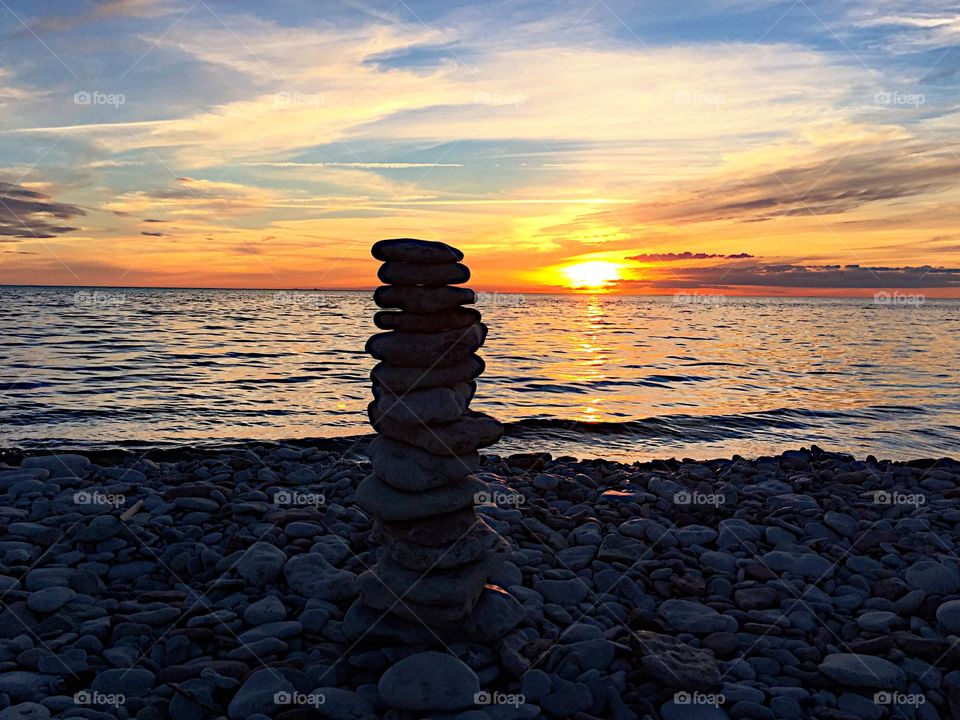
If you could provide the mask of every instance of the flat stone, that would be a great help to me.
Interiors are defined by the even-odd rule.
[[[475,695],[480,691],[479,681],[476,674],[461,660],[447,653],[429,651],[406,657],[387,669],[378,683],[378,692],[388,707],[416,712],[433,711],[452,711],[473,707]]]
[[[511,595],[500,587],[488,584],[481,592],[469,615],[461,625],[464,635],[472,641],[486,644],[490,644],[502,637],[524,620],[526,616],[525,608]]]
[[[711,607],[691,600],[670,599],[663,602],[660,607],[660,613],[671,626],[681,632],[687,632],[699,635],[704,635],[716,632],[736,632],[738,628],[737,621],[733,618],[719,613]]]
[[[952,566],[933,560],[920,560],[907,569],[905,573],[906,583],[913,589],[921,589],[931,594],[947,595],[957,593],[960,589],[960,575]]]
[[[937,620],[945,634],[960,635],[960,599],[945,602],[940,605],[937,610],[936,615]]]
[[[678,702],[671,700],[660,706],[660,717],[664,720],[726,720],[730,717],[723,708],[713,705],[703,703],[695,704],[687,702]]]
[[[372,539],[383,544],[385,552],[403,566],[413,570],[448,569],[460,566],[471,562],[496,545],[504,546],[503,553],[509,549],[509,545],[485,522],[481,519],[469,532],[450,545],[437,547],[414,544],[390,537],[379,525],[374,533]]]
[[[474,452],[463,455],[443,457],[430,454],[420,448],[378,435],[369,445],[367,451],[373,465],[374,471],[387,483],[397,489],[408,492],[416,492],[426,490],[447,484],[454,479],[471,474],[478,469],[480,461],[479,453]]]
[[[268,623],[281,621],[285,619],[287,612],[285,606],[279,598],[269,596],[253,603],[245,609],[243,616],[246,623],[254,626]]]
[[[835,563],[813,552],[794,552],[782,550],[774,550],[763,555],[762,560],[763,565],[776,572],[789,574],[815,580],[832,576],[835,568]]]
[[[428,424],[446,423],[455,421],[466,411],[476,389],[475,383],[469,382],[447,388],[443,387],[433,388],[396,395],[378,385],[373,386],[375,399],[368,407],[368,413],[374,428],[380,419],[385,418],[398,423],[417,426]]]
[[[49,587],[32,592],[27,598],[27,605],[30,610],[41,613],[51,613],[57,611],[76,596],[76,592],[70,588],[62,587]]]
[[[400,367],[381,362],[376,365],[371,372],[371,379],[375,385],[379,385],[398,395],[417,390],[440,386],[451,387],[461,382],[469,382],[481,374],[485,367],[484,361],[478,355],[472,355],[452,365],[428,368]]]
[[[284,567],[284,574],[289,588],[295,593],[305,597],[334,602],[352,599],[356,594],[356,575],[349,571],[335,569],[320,553],[308,553],[291,557]]]
[[[266,639],[273,640],[280,640],[284,641],[299,637],[302,633],[303,629],[302,624],[298,621],[279,621],[260,625],[245,631],[239,634],[238,639],[242,644],[252,644]]]
[[[237,563],[237,569],[241,576],[250,584],[259,586],[270,584],[275,581],[280,574],[287,559],[284,551],[269,543],[260,541],[249,548]]]
[[[472,507],[466,509],[431,517],[428,523],[419,520],[399,522],[391,522],[381,521],[384,530],[394,537],[407,542],[436,547],[450,544],[468,532],[480,520]]]
[[[0,711],[0,720],[45,720],[50,717],[50,711],[44,706],[38,703],[32,702],[26,702],[8,707]]]
[[[501,439],[503,432],[502,424],[490,416],[472,411],[468,411],[454,422],[427,426],[414,426],[401,424],[384,417],[377,423],[376,430],[393,439],[417,446],[429,453],[441,456],[463,455],[494,444]]]
[[[360,484],[356,493],[356,503],[367,512],[379,519],[393,522],[420,519],[453,512],[474,505],[476,496],[487,489],[487,484],[472,476],[461,477],[441,487],[414,493],[403,492],[392,487],[375,474],[367,476]]]
[[[386,310],[377,312],[373,319],[375,326],[384,330],[396,330],[423,333],[430,333],[467,327],[481,320],[481,314],[479,310],[460,306],[436,313],[424,314]]]
[[[314,711],[318,717],[328,720],[361,720],[375,715],[375,709],[371,701],[359,693],[335,687],[319,687],[312,691],[312,695],[323,698],[323,702],[316,705]]]
[[[362,598],[372,607],[385,610],[395,606],[399,597],[404,601],[426,606],[434,605],[471,608],[487,580],[505,560],[505,552],[500,548],[496,548],[474,563],[450,570],[423,572],[409,570],[387,556],[381,558],[373,571],[368,571],[360,575],[358,585]]]
[[[91,684],[91,689],[103,693],[121,693],[129,697],[144,697],[152,690],[156,682],[154,672],[141,668],[129,668],[123,669],[115,668],[100,671]]]
[[[370,250],[373,257],[384,262],[401,262],[425,264],[434,264],[455,263],[461,261],[464,257],[461,251],[445,243],[408,238],[399,238],[377,241]]]
[[[888,611],[872,610],[860,614],[857,618],[857,625],[863,630],[876,633],[887,633],[891,631],[896,627],[904,624],[904,622],[896,613]]]
[[[466,328],[431,333],[420,333],[400,331],[392,331],[372,335],[365,344],[365,351],[377,359],[396,366],[429,368],[453,365],[474,353],[483,345],[487,335],[487,326],[480,322]]]
[[[672,689],[689,691],[709,691],[719,689],[722,684],[722,676],[718,664],[711,653],[691,647],[673,636],[647,631],[638,631],[631,634],[631,644],[641,659],[641,666],[647,674]]]
[[[378,277],[384,284],[403,286],[437,286],[461,284],[468,281],[470,277],[470,272],[466,265],[456,263],[419,264],[418,263],[387,261],[378,269]]]
[[[578,578],[567,580],[541,580],[534,583],[534,590],[541,594],[547,602],[555,603],[565,607],[572,607],[585,600],[591,592],[583,580]]]
[[[49,471],[49,478],[84,477],[90,472],[91,462],[87,457],[78,454],[62,453],[58,454],[30,457],[24,458],[21,464],[21,469],[43,469]]]
[[[825,657],[818,667],[821,673],[839,684],[848,686],[890,690],[902,688],[906,682],[906,675],[902,669],[891,662],[876,656],[851,653],[835,653]]]
[[[232,699],[228,707],[228,715],[231,720],[243,720],[256,713],[263,713],[274,717],[281,708],[274,703],[274,698],[277,693],[287,693],[292,695],[295,689],[291,682],[284,677],[278,670],[266,668],[256,671],[247,678]]]
[[[426,314],[440,312],[464,305],[476,303],[476,295],[472,289],[457,287],[438,287],[434,288],[414,287],[380,286],[375,290],[373,298],[376,305],[382,308],[396,308],[414,313]]]

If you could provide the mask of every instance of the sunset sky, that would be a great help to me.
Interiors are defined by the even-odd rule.
[[[648,293],[696,291],[741,294],[872,294],[876,289],[923,288],[927,295],[960,296],[960,15],[955,2],[903,0],[691,0],[506,2],[353,2],[206,0],[0,0],[0,283],[293,288],[367,288],[376,284],[371,242],[386,237],[440,238],[465,250],[476,289],[549,291],[574,289]]]

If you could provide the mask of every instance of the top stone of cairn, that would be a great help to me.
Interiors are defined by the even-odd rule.
[[[429,265],[460,262],[464,256],[461,251],[442,242],[421,240],[406,238],[381,240],[374,244],[371,251],[374,258],[385,262],[389,261],[424,264]]]

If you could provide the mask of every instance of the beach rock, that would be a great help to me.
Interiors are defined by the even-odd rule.
[[[439,264],[456,263],[463,259],[463,253],[454,247],[438,241],[429,241],[407,238],[400,238],[377,241],[370,250],[373,257],[384,262],[400,262],[433,265]]]
[[[402,286],[437,286],[461,284],[468,281],[470,277],[470,271],[465,265],[458,263],[419,264],[408,262],[399,262],[387,261],[378,269],[378,277],[384,284]]]
[[[50,717],[50,710],[41,704],[33,702],[26,702],[8,707],[0,711],[0,720],[45,720]]]
[[[278,598],[270,596],[262,599],[248,606],[243,615],[245,622],[251,625],[259,625],[267,623],[281,621],[286,618],[286,609],[281,601]]]
[[[22,470],[37,469],[47,470],[50,478],[86,477],[91,468],[91,462],[87,457],[77,454],[61,453],[57,454],[30,457],[24,458],[21,464]]]
[[[319,687],[312,691],[312,695],[323,698],[323,702],[316,705],[314,711],[318,717],[330,720],[361,720],[375,715],[375,707],[371,701],[359,693],[335,687]]]
[[[944,563],[933,560],[920,560],[908,568],[905,573],[905,578],[909,587],[924,590],[925,592],[942,595],[947,595],[960,592],[960,573],[953,567]]]
[[[418,314],[426,314],[442,312],[463,305],[476,303],[475,293],[471,289],[455,287],[440,287],[436,288],[381,286],[374,291],[374,303],[381,308],[396,308]]]
[[[902,688],[906,682],[906,676],[903,670],[889,661],[875,656],[851,653],[835,653],[825,657],[819,666],[820,673],[841,685],[856,687],[890,690]]]
[[[231,720],[246,720],[255,713],[263,713],[272,717],[279,711],[279,707],[275,704],[274,700],[277,693],[285,693],[291,696],[295,689],[293,684],[282,675],[277,669],[265,668],[254,672],[245,680],[232,699],[228,707],[228,715]]]
[[[669,688],[691,692],[696,690],[709,691],[719,689],[722,683],[721,673],[716,660],[709,652],[691,647],[673,636],[647,631],[638,631],[631,634],[631,644],[640,658],[641,666],[646,673]]]
[[[375,358],[394,366],[431,368],[452,365],[466,359],[477,351],[484,343],[487,333],[487,326],[482,323],[477,323],[469,327],[433,333],[419,333],[399,331],[393,331],[372,335],[366,343],[365,351]]]
[[[474,473],[480,465],[480,453],[474,452],[463,455],[443,457],[430,454],[419,448],[378,435],[368,446],[368,452],[375,471],[383,480],[398,490],[412,492],[427,490],[447,484],[457,478]]]
[[[77,593],[72,589],[65,587],[49,587],[32,592],[27,598],[27,607],[32,611],[45,614],[54,612],[58,610],[75,597]]]
[[[429,333],[468,327],[480,321],[481,313],[474,308],[456,307],[451,309],[437,313],[423,314],[386,310],[377,312],[374,316],[374,323],[379,329],[405,331],[417,333]]]
[[[464,510],[431,517],[428,523],[416,521],[396,522],[380,521],[384,531],[395,538],[407,542],[434,547],[445,546],[455,541],[471,530],[470,529],[480,521],[472,507]]]
[[[398,423],[417,426],[428,424],[452,422],[461,416],[466,410],[475,390],[475,383],[461,383],[455,386],[447,388],[434,388],[397,395],[374,387],[375,399],[367,408],[371,422],[375,427],[382,417]]]
[[[938,608],[936,614],[937,621],[944,632],[948,634],[960,635],[960,599],[944,602]]]
[[[692,705],[689,701],[681,702],[672,699],[660,707],[660,715],[663,720],[726,720],[730,717],[723,708],[703,703]],[[749,717],[744,714],[744,718]]]
[[[376,475],[370,475],[361,482],[356,495],[357,504],[373,516],[388,522],[395,522],[426,518],[453,512],[472,506],[477,495],[487,490],[487,485],[473,476],[467,476],[456,479],[443,486],[415,493],[402,492],[389,485]]]
[[[356,575],[350,571],[335,569],[321,554],[313,552],[292,557],[286,562],[283,571],[288,586],[292,592],[302,596],[336,603],[342,601],[352,599],[356,594]]]
[[[678,631],[702,635],[718,632],[736,632],[738,628],[737,622],[734,618],[720,614],[711,607],[691,600],[671,599],[662,603],[660,607],[660,613],[669,624]]]
[[[415,712],[452,711],[468,708],[474,704],[474,697],[480,690],[479,681],[476,674],[464,663],[453,655],[435,651],[429,651],[406,657],[390,667],[383,675],[377,685],[380,696],[389,707]]]
[[[464,455],[489,446],[500,440],[503,433],[503,427],[498,421],[482,413],[468,411],[454,422],[429,426],[415,426],[398,423],[387,418],[380,418],[375,427],[377,431],[395,440],[416,446],[432,454],[440,456],[449,456]]]
[[[472,562],[485,552],[491,552],[495,545],[499,545],[501,549],[493,551],[502,554],[509,550],[509,545],[481,518],[468,533],[459,538],[453,544],[437,547],[433,547],[411,543],[395,538],[391,538],[388,533],[383,532],[386,553],[403,566],[414,570],[447,569],[460,566]],[[382,537],[375,533],[374,540],[378,540]]]
[[[250,547],[237,563],[236,567],[240,575],[251,585],[261,586],[273,583],[279,576],[287,560],[285,553],[274,545],[261,541]]]
[[[782,550],[776,550],[766,553],[761,560],[763,565],[776,572],[797,575],[810,579],[817,580],[832,576],[836,565],[827,559],[813,552],[793,552]]]
[[[371,372],[371,379],[375,385],[381,386],[394,394],[401,395],[407,392],[441,386],[450,387],[462,382],[468,382],[479,376],[485,368],[484,362],[478,355],[472,355],[449,366],[440,366],[428,368],[400,367],[381,362],[376,365]]]

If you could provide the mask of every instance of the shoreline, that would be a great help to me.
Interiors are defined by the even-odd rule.
[[[414,712],[389,710],[383,699],[385,671],[407,656],[438,645],[427,632],[385,626],[351,614],[357,577],[374,564],[379,548],[370,541],[371,521],[355,504],[355,486],[370,469],[358,446],[347,456],[343,441],[281,444],[253,443],[229,451],[196,449],[149,456],[120,451],[51,455],[0,453],[0,701],[41,704],[54,717],[77,708],[77,699],[123,694],[120,718],[282,717],[309,709],[275,706],[276,692],[325,698],[324,716],[338,718],[592,718],[681,720],[688,717],[772,719],[883,717],[883,697],[920,697],[943,718],[960,712],[960,464],[952,459],[876,462],[814,448],[785,451],[774,457],[635,463],[554,458],[546,454],[485,455],[478,476],[490,485],[477,510],[511,544],[510,561],[490,581],[514,597],[524,617],[503,639],[450,642],[438,648],[463,660],[467,684],[489,694],[479,701],[461,691],[453,705]],[[479,618],[495,628],[498,616]]]

